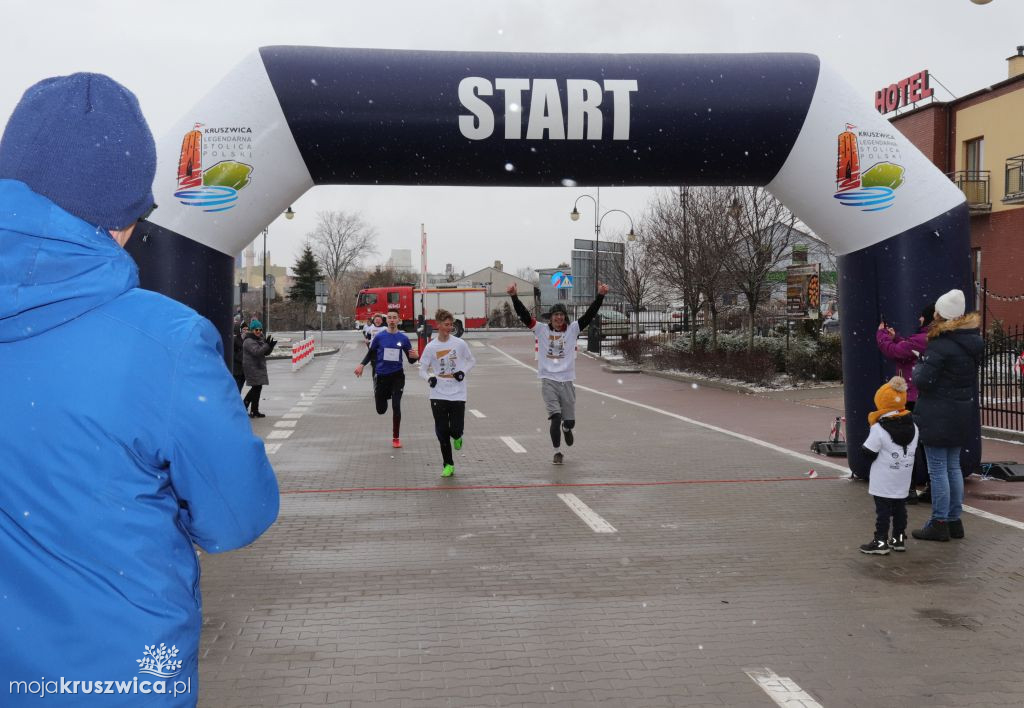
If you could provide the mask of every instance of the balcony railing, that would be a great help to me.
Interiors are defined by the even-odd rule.
[[[975,213],[983,213],[991,211],[991,204],[989,195],[990,171],[986,170],[970,170],[949,173],[949,177],[965,194],[970,212]]]
[[[1024,203],[1024,155],[1018,155],[1007,159],[1005,165],[1005,187],[1003,203]]]

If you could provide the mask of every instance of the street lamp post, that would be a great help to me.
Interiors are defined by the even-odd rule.
[[[267,250],[266,245],[269,225],[263,231],[263,243],[262,266],[263,270],[262,281],[262,311],[261,313],[264,327],[269,328],[267,285]]]
[[[269,332],[270,325],[269,318],[269,303],[267,273],[267,238],[269,230],[269,224],[263,231],[263,272],[262,285],[263,323],[265,332]],[[289,220],[294,219],[295,213],[290,205],[284,213],[285,218]]]
[[[595,209],[595,223],[594,228],[595,232],[594,251],[594,280],[593,295],[596,300],[598,293],[599,271],[599,252],[598,248],[601,224],[608,214],[615,212],[625,215],[629,220],[631,228],[627,238],[630,242],[636,240],[634,223],[630,215],[625,211],[618,209],[610,209],[600,215],[599,196],[599,188],[595,197],[588,194],[580,195],[574,203],[574,207],[570,215],[571,221],[579,221],[580,214],[577,207],[580,199],[586,197],[594,203]],[[588,337],[587,351],[596,352],[600,351],[599,331],[600,327],[600,315],[595,318]]]

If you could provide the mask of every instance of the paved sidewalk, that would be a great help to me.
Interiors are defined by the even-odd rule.
[[[820,416],[807,406],[678,386],[651,377],[605,375],[597,362],[580,361],[577,440],[562,468],[550,465],[551,449],[535,374],[488,344],[530,363],[533,340],[525,334],[473,342],[480,365],[471,375],[468,411],[465,449],[456,454],[456,477],[444,481],[424,384],[408,369],[401,450],[390,449],[390,417],[374,414],[369,381],[350,374],[362,351],[354,342],[292,374],[283,362],[271,362],[264,418],[253,425],[267,440],[284,495],[280,520],[266,535],[244,551],[202,558],[205,623],[201,649],[201,702],[205,706],[339,706],[658,705],[772,706],[785,690],[792,705],[992,706],[1024,703],[1019,680],[1024,531],[983,518],[967,517],[967,539],[944,544],[911,541],[905,554],[866,557],[855,549],[872,535],[873,510],[864,485],[837,479],[841,472],[822,464],[810,479],[806,460],[787,451],[809,445],[795,429]],[[752,416],[760,422],[755,436],[775,448],[680,420],[652,408],[726,428]],[[927,510],[911,506],[911,524],[922,524]]]

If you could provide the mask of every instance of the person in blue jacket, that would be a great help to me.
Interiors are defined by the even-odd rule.
[[[29,88],[13,111],[0,144],[0,483],[0,706],[47,705],[187,706],[198,700],[198,647],[201,625],[199,564],[194,544],[213,554],[249,545],[275,521],[279,504],[278,485],[261,440],[254,436],[222,352],[222,339],[211,323],[189,308],[162,295],[140,289],[136,264],[123,248],[137,223],[154,208],[155,142],[133,94],[107,76],[82,73],[45,80]]]

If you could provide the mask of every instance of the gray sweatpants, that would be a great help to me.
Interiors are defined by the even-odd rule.
[[[553,414],[560,414],[563,420],[575,420],[575,409],[576,397],[574,384],[570,381],[562,382],[546,379],[541,379],[542,387],[542,397],[546,407],[549,419]]]

